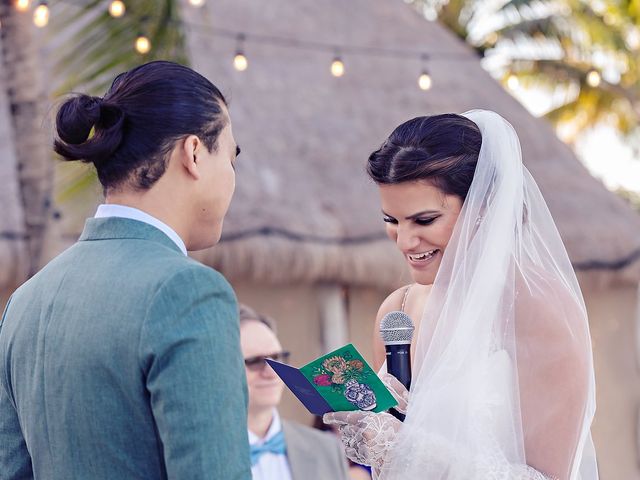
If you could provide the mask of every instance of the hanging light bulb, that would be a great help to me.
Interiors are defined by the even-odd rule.
[[[429,74],[426,70],[423,70],[420,76],[419,75],[418,84],[420,89],[426,91],[430,89],[432,85],[432,80]]]
[[[248,61],[246,57],[242,51],[238,51],[235,55],[233,60],[234,68],[238,71],[245,71],[248,67]]]
[[[189,0],[189,2],[192,6],[196,7],[200,7],[204,5],[205,1],[206,0]]]
[[[34,9],[33,20],[35,25],[40,28],[44,27],[48,24],[50,15],[50,11],[46,1],[41,0],[39,4],[35,10]]]
[[[334,77],[340,77],[344,76],[345,68],[344,64],[339,55],[337,55],[333,60],[331,66],[331,72]]]
[[[586,80],[588,85],[594,88],[598,87],[599,86],[601,82],[601,78],[600,73],[596,70],[591,70],[587,75]]]
[[[123,1],[119,0],[113,0],[109,5],[109,6],[108,10],[110,15],[115,18],[118,18],[123,16],[126,10],[126,7]]]
[[[420,56],[420,60],[422,63],[422,72],[418,78],[418,87],[422,90],[426,91],[430,89],[433,84],[433,80],[431,79],[431,75],[429,75],[429,71],[427,68],[427,62],[429,59],[429,54],[424,53]]]
[[[137,52],[144,55],[144,54],[148,53],[151,49],[151,43],[149,39],[143,34],[139,34],[135,41],[135,48]]]
[[[23,12],[27,11],[29,9],[30,1],[28,0],[16,0],[15,3],[15,7],[18,11]]]
[[[432,85],[432,79],[430,76],[426,65],[429,58],[429,56],[426,52],[420,55],[422,66],[422,71],[418,79],[418,85],[421,90],[426,91],[430,89]]]
[[[237,37],[237,44],[236,51],[233,62],[234,68],[238,71],[245,71],[248,67],[248,61],[244,53],[244,45],[245,35],[240,33]]]

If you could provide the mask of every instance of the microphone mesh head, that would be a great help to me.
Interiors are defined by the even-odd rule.
[[[411,343],[414,330],[414,326],[412,321],[408,315],[403,312],[398,311],[394,311],[385,315],[382,319],[380,325],[380,333],[382,340],[385,345],[394,345]]]

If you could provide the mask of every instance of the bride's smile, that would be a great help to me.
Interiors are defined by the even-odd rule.
[[[441,262],[442,256],[451,237],[452,231],[461,209],[462,203],[458,196],[445,194],[442,190],[429,182],[422,180],[379,186],[382,204],[383,218],[388,236],[392,239],[403,254],[410,268],[412,277],[417,283],[425,285],[432,284]]]

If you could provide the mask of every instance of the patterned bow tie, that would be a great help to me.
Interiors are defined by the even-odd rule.
[[[284,433],[281,431],[261,445],[250,445],[251,465],[253,466],[257,463],[262,455],[266,453],[281,454],[285,454],[286,452]]]

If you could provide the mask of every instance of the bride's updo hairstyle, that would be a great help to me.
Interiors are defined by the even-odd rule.
[[[482,141],[480,130],[474,122],[465,117],[454,114],[416,117],[398,126],[378,150],[369,155],[367,167],[368,175],[378,184],[395,184],[405,182],[422,180],[427,181],[449,195],[455,195],[464,201],[469,190],[475,170]]]
[[[95,165],[98,177],[105,191],[125,185],[138,190],[147,190],[165,173],[170,153],[178,140],[192,134],[197,135],[210,151],[215,150],[217,140],[227,121],[227,117],[223,110],[226,100],[220,91],[206,78],[189,68],[175,63],[164,61],[155,61],[137,67],[116,77],[107,93],[101,98],[80,94],[67,99],[58,110],[56,118],[57,135],[54,141],[54,149],[63,159],[71,161],[78,160]]]

